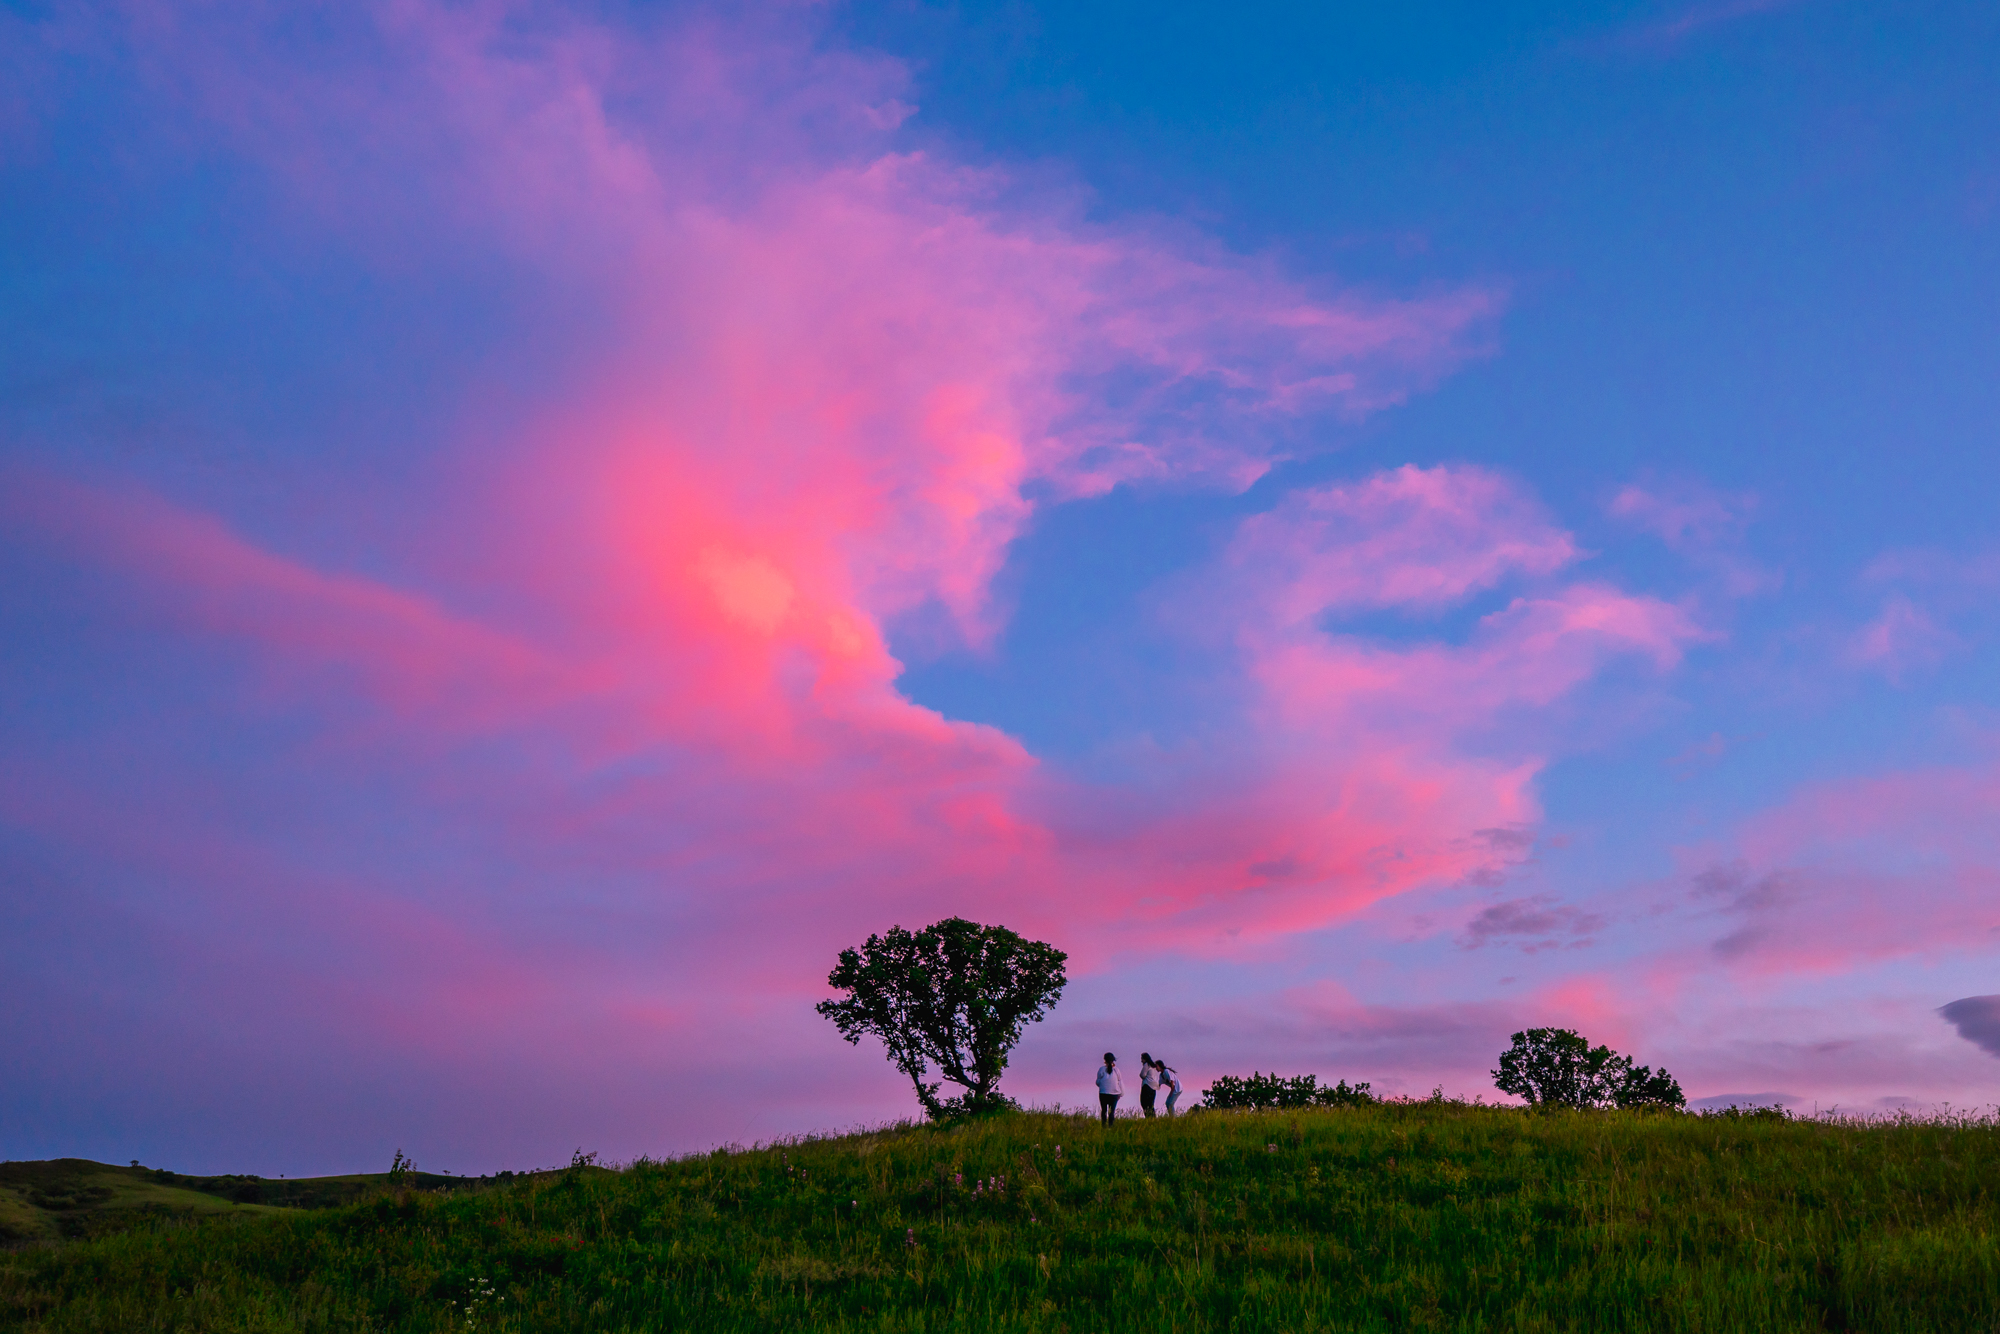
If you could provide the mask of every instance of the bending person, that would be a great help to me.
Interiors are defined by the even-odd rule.
[[[1165,1105],[1167,1116],[1175,1115],[1175,1104],[1182,1091],[1182,1085],[1176,1072],[1162,1061],[1155,1062],[1162,1084],[1169,1090]]]

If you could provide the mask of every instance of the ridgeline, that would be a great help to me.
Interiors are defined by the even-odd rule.
[[[313,1195],[174,1212],[126,1208],[122,1232],[101,1220],[58,1243],[47,1227],[0,1257],[0,1331],[243,1331],[1089,1331],[1993,1331],[2000,1322],[2000,1129],[1987,1119],[1941,1118],[1872,1123],[1612,1112],[1562,1114],[1428,1101],[1293,1112],[1209,1113],[1099,1128],[1094,1117],[1024,1112],[951,1127],[913,1126],[608,1169],[586,1164],[509,1180],[342,1178],[366,1197],[350,1203]],[[51,1164],[7,1164],[0,1185],[9,1184]]]

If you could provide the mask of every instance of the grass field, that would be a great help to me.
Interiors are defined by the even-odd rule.
[[[1099,1129],[1092,1118],[1027,1113],[954,1128],[910,1127],[608,1170],[583,1166],[479,1192],[409,1191],[329,1210],[152,1222],[119,1235],[25,1249],[0,1258],[0,1330],[510,1331],[771,1330],[890,1331],[1739,1330],[1994,1331],[2000,1327],[2000,1135],[1991,1122],[1935,1120],[1870,1125],[1613,1113],[1544,1115],[1446,1102],[1289,1113],[1207,1114]]]
[[[253,1216],[291,1210],[329,1208],[380,1195],[388,1180],[387,1173],[277,1180],[244,1175],[192,1176],[136,1165],[121,1167],[76,1158],[35,1162],[0,1162],[0,1247],[111,1235],[148,1223],[220,1216]],[[411,1184],[428,1189],[474,1187],[480,1182],[431,1174],[412,1174]]]

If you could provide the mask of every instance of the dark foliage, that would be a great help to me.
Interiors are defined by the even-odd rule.
[[[1727,1107],[1706,1109],[1699,1113],[1702,1117],[1734,1121],[1739,1120],[1770,1122],[1783,1122],[1791,1119],[1790,1113],[1783,1107],[1766,1105],[1743,1107],[1733,1104]]]
[[[1251,1077],[1222,1076],[1214,1081],[1205,1092],[1200,1107],[1217,1110],[1251,1110],[1365,1106],[1376,1102],[1366,1081],[1349,1087],[1344,1079],[1332,1086],[1318,1085],[1316,1076],[1311,1074],[1288,1078],[1254,1072]]]
[[[899,926],[843,952],[827,981],[848,996],[816,1006],[852,1044],[869,1034],[882,1040],[890,1060],[912,1080],[921,1105],[933,1120],[959,1119],[1012,1107],[996,1089],[1026,1023],[1039,1022],[1059,998],[1066,983],[1066,953],[1045,943],[1028,940],[1003,927],[981,925],[955,916],[913,933]],[[959,1085],[966,1092],[950,1099],[937,1096],[943,1080]],[[925,1079],[934,1066],[940,1078]]]
[[[1681,1109],[1685,1107],[1686,1099],[1677,1081],[1664,1068],[1656,1072],[1650,1067],[1636,1066],[1627,1069],[1614,1093],[1614,1104],[1621,1108],[1642,1108],[1651,1107]]]
[[[1500,1056],[1498,1068],[1492,1072],[1497,1087],[1534,1105],[1577,1109],[1613,1106],[1624,1108],[1681,1108],[1686,1102],[1678,1083],[1665,1071],[1634,1065],[1633,1060],[1603,1045],[1593,1046],[1573,1029],[1537,1028],[1513,1034],[1511,1047]]]

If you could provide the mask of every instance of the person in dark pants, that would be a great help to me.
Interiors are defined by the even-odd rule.
[[[1105,1052],[1103,1065],[1097,1073],[1096,1077],[1100,1100],[1101,1123],[1108,1128],[1113,1124],[1116,1106],[1123,1093],[1122,1076],[1116,1067],[1115,1053]]]
[[[1155,1104],[1160,1078],[1160,1070],[1149,1053],[1142,1052],[1140,1105],[1144,1116],[1150,1118],[1155,1116]]]

